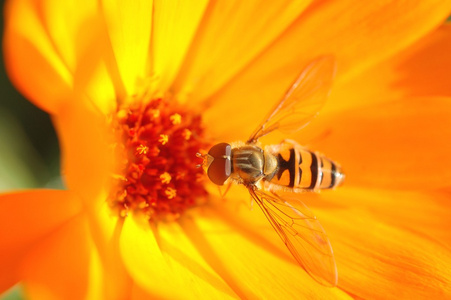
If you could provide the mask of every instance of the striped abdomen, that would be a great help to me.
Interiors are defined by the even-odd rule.
[[[340,166],[321,154],[309,150],[292,141],[285,141],[279,145],[268,146],[266,150],[269,151],[278,158],[278,169],[271,179],[267,180],[272,184],[282,187],[297,190],[301,189],[306,190],[328,189],[333,188],[340,184],[344,179],[344,175],[341,170]]]

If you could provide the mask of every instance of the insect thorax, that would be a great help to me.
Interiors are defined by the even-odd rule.
[[[264,160],[264,156],[263,151],[260,147],[247,145],[245,146],[239,147],[232,150],[232,171],[234,175],[243,181],[247,183],[253,183],[259,180],[263,176]]]
[[[246,183],[254,183],[266,176],[274,174],[277,167],[277,158],[271,154],[266,152],[260,147],[253,145],[245,145],[232,149],[232,168],[234,176]]]

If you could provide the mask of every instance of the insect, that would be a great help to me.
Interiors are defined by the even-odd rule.
[[[336,266],[332,248],[324,230],[312,212],[294,195],[301,192],[335,188],[344,181],[344,175],[339,165],[321,154],[311,151],[294,141],[284,140],[280,144],[261,146],[258,139],[276,130],[291,132],[299,130],[318,114],[330,91],[335,72],[335,59],[330,56],[322,56],[310,62],[297,78],[281,99],[254,131],[246,142],[220,143],[213,146],[206,155],[197,154],[204,160],[202,164],[210,180],[218,186],[233,182],[244,185],[298,263],[318,282],[327,286],[336,286],[338,278]],[[288,196],[281,197],[276,193],[280,191],[287,192]]]

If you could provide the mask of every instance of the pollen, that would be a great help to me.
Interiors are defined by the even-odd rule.
[[[169,136],[164,134],[161,134],[159,139],[157,140],[163,145],[167,144],[169,140]]]
[[[150,111],[150,114],[153,119],[155,119],[159,117],[160,115],[160,111],[158,109],[154,109]]]
[[[183,216],[185,211],[193,207],[203,205],[207,200],[207,192],[204,187],[204,182],[198,178],[205,178],[201,168],[195,168],[198,163],[196,153],[209,146],[205,140],[200,116],[168,100],[158,98],[152,100],[144,99],[149,103],[140,103],[139,99],[125,102],[135,104],[120,107],[112,119],[113,131],[117,134],[114,149],[118,156],[117,161],[117,169],[111,177],[112,187],[108,200],[109,206],[122,218],[126,218],[132,214],[142,214],[150,222],[174,220]]]
[[[164,173],[160,175],[161,182],[164,184],[169,184],[172,178],[170,174],[168,172],[164,172]]]
[[[176,113],[172,115],[171,114],[170,119],[173,125],[177,125],[181,123],[181,115],[177,113]]]
[[[142,155],[143,153],[145,156],[145,153],[146,155],[149,149],[148,147],[143,145],[139,145],[136,150],[138,154]]]
[[[175,198],[177,194],[175,189],[173,188],[167,188],[165,191],[165,195],[166,195],[168,199],[172,199]]]
[[[192,132],[188,129],[184,129],[184,132],[183,130],[182,135],[185,139],[185,140],[189,140],[191,138]]]

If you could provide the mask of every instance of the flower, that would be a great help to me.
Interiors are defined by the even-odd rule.
[[[6,2],[5,58],[11,80],[32,102],[51,114],[61,142],[64,177],[68,190],[33,190],[3,194],[0,199],[2,290],[22,280],[28,296],[39,299],[122,298],[325,298],[450,297],[449,208],[447,201],[450,175],[449,144],[449,84],[445,84],[449,68],[449,24],[432,31],[445,19],[451,7],[451,1],[417,1],[364,3],[357,1],[280,2],[266,3],[219,1],[212,2],[138,1],[127,3],[107,1],[64,2],[19,0]],[[306,62],[321,54],[334,54],[340,68],[332,95],[321,116],[294,138],[340,161],[347,173],[346,185],[334,191],[301,195],[324,225],[334,248],[339,272],[338,288],[320,286],[294,262],[260,211],[246,208],[249,196],[244,188],[234,187],[224,202],[195,165],[194,153],[216,141],[245,140]],[[264,143],[279,143],[277,134],[265,139]]]

